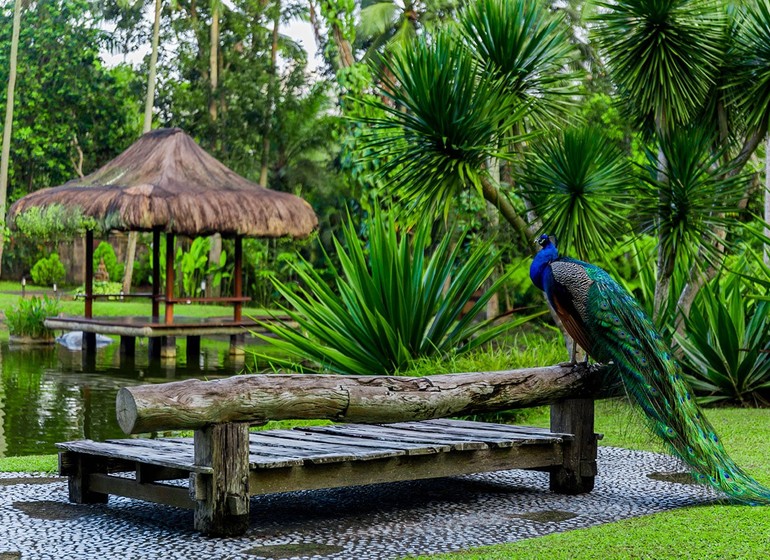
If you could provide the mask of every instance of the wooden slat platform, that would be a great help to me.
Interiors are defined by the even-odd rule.
[[[441,419],[378,425],[348,424],[253,432],[249,433],[249,495],[439,477],[516,468],[541,469],[562,464],[562,443],[572,439],[572,435],[552,433],[545,429],[476,422]],[[159,438],[155,439],[126,439],[97,442],[88,440],[60,443],[60,473],[70,476],[71,484],[86,472],[86,486],[92,493],[121,495],[183,507],[194,507],[196,489],[212,472],[211,467],[195,465],[194,438]],[[189,486],[164,482],[173,479],[189,479]]]

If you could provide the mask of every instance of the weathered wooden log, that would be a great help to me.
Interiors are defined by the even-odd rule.
[[[189,380],[164,384],[124,387],[118,392],[116,406],[119,425],[128,434],[177,429],[196,429],[218,423],[241,422],[255,424],[284,419],[326,419],[343,422],[375,423],[430,419],[550,404],[566,398],[599,397],[606,391],[602,367],[578,365],[573,367],[557,366],[501,371],[463,373],[418,377],[286,374],[243,375],[212,381]]]

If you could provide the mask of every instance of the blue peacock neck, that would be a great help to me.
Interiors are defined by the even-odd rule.
[[[534,257],[530,267],[530,278],[534,285],[540,290],[544,290],[544,276],[549,264],[559,257],[557,249],[550,241],[545,241],[540,251]]]

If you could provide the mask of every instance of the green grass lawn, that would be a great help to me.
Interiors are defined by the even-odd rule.
[[[566,560],[595,559],[599,560],[648,559],[652,560],[681,559],[717,560],[770,558],[770,507],[715,505],[679,509],[653,515],[502,545],[479,548],[464,552],[422,557],[434,560]],[[764,484],[770,485],[770,455],[767,444],[770,439],[770,409],[707,409],[707,415],[721,435],[725,447],[738,464]],[[603,401],[597,404],[596,430],[605,434],[603,445],[661,452],[661,447],[647,432],[639,414],[627,404],[617,401]],[[547,423],[547,413],[538,409],[532,418],[534,424],[543,425]]]
[[[97,299],[93,305],[93,316],[151,316],[152,307],[149,299],[139,298],[128,298],[122,301]],[[228,305],[176,304],[174,308],[175,314],[179,316],[199,317],[228,316],[232,314],[232,307]],[[60,305],[61,313],[67,315],[82,316],[84,312],[84,300],[74,298],[76,287],[69,287],[59,290]],[[21,286],[19,282],[11,281],[0,281],[0,312],[17,305],[20,297]],[[54,293],[51,287],[44,287],[28,284],[26,288],[27,297],[45,294],[53,298]],[[264,309],[252,308],[244,308],[244,316],[262,316],[267,313]]]

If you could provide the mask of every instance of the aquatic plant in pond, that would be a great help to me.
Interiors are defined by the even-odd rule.
[[[28,337],[34,339],[53,340],[53,331],[45,327],[44,323],[45,317],[56,316],[59,312],[59,300],[45,295],[41,297],[35,296],[28,298],[20,297],[17,305],[5,310],[6,324],[12,337]]]

